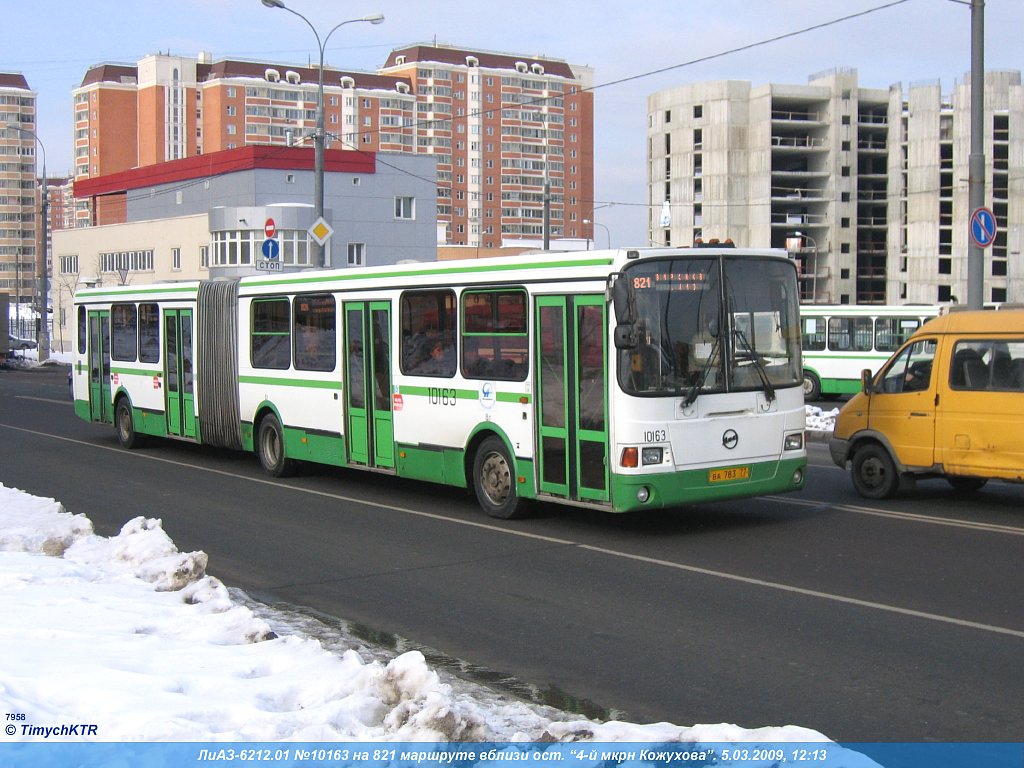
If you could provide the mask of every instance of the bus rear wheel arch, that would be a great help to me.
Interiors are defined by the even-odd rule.
[[[279,419],[274,413],[268,412],[259,421],[256,436],[256,451],[264,471],[274,477],[284,477],[291,473],[294,467],[294,461],[286,457],[284,432]]]
[[[489,516],[501,519],[513,519],[525,516],[527,512],[527,502],[518,495],[514,461],[502,439],[494,434],[483,440],[475,450],[472,472],[472,485],[479,504]]]

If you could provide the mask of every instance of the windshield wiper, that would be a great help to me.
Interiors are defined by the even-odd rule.
[[[764,393],[768,402],[772,402],[776,396],[774,388],[771,383],[766,370],[760,358],[753,349],[743,332],[739,329],[735,329],[735,335],[742,343],[763,385]]]
[[[694,403],[703,387],[709,372],[718,355],[720,347],[720,337],[716,336],[707,360],[700,372],[697,379],[692,383],[682,403],[683,407],[688,407]]]

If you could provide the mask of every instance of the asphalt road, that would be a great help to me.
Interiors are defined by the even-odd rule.
[[[923,483],[904,497],[872,505],[856,496],[845,473],[832,466],[823,444],[811,444],[807,489],[798,494],[622,516],[545,505],[526,521],[491,521],[463,491],[350,471],[316,468],[280,482],[264,476],[253,456],[164,441],[133,452],[118,448],[112,428],[78,421],[67,399],[66,370],[0,371],[0,483],[61,500],[69,511],[87,513],[101,534],[112,534],[135,515],[158,516],[181,550],[204,549],[210,556],[210,573],[261,598],[298,604],[442,651],[451,657],[507,675],[548,694],[552,704],[639,722],[735,723],[745,727],[794,724],[814,728],[840,741],[1020,741],[1024,710],[1024,487],[993,483],[977,494],[956,494],[942,481]]]

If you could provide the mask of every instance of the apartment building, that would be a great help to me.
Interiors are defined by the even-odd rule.
[[[500,246],[503,239],[542,239],[545,201],[548,197],[551,238],[593,238],[592,225],[583,223],[590,216],[593,204],[593,70],[558,60],[470,50],[434,45],[416,45],[391,52],[381,72],[407,78],[416,96],[415,151],[438,155],[438,219],[448,227],[446,243],[488,247]]]
[[[860,87],[855,69],[835,69],[812,76],[806,85],[769,84],[757,86],[745,81],[721,81],[679,86],[648,97],[648,142],[649,230],[652,242],[682,244],[698,238],[732,238],[738,245],[788,248],[799,262],[802,300],[821,303],[928,303],[965,301],[970,213],[967,200],[970,111],[969,77],[960,82],[951,96],[942,96],[939,83],[900,85],[882,89]],[[993,247],[986,250],[985,301],[1024,301],[1024,279],[1019,236],[1024,226],[1024,95],[1019,72],[991,72],[986,75],[985,107],[986,201],[995,214],[1001,231]]]
[[[36,142],[34,135],[36,128],[36,93],[31,90],[24,76],[19,73],[0,72],[0,125],[8,126],[0,129],[0,293],[6,293],[13,301],[32,302],[36,290],[39,252],[36,242],[38,218]]]
[[[437,163],[439,243],[500,247],[503,238],[540,237],[547,189],[552,237],[592,237],[583,220],[589,213],[593,192],[593,113],[590,71],[555,59],[477,52],[434,45],[395,50],[377,73],[344,71],[328,67],[323,72],[327,148],[435,155]],[[195,57],[152,54],[133,65],[102,64],[90,69],[74,92],[76,179],[85,179],[172,160],[250,145],[309,146],[316,124],[318,68],[232,59],[213,61],[209,53]],[[79,219],[95,218],[97,212],[82,209]]]

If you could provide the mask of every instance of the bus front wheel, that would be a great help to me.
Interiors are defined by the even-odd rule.
[[[277,417],[272,414],[267,414],[260,422],[257,438],[257,452],[264,471],[274,477],[283,477],[289,474],[292,468],[293,462],[286,458],[283,430]]]
[[[502,519],[511,519],[523,516],[525,512],[525,501],[517,495],[514,471],[514,464],[504,443],[500,438],[493,436],[484,440],[475,454],[473,473],[473,485],[476,496],[480,505],[489,516]]]

